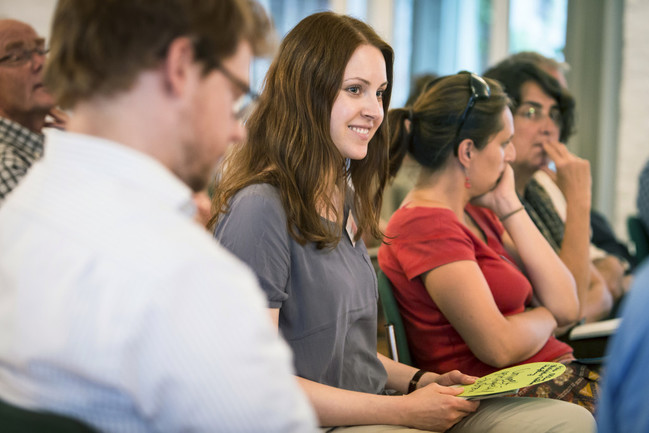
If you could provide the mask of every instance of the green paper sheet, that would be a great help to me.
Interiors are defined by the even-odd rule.
[[[561,375],[566,369],[565,365],[559,363],[549,362],[538,362],[519,365],[501,370],[482,377],[476,380],[476,382],[470,385],[463,385],[464,391],[458,396],[469,399],[482,398],[488,396],[505,395],[514,392],[520,388],[545,382]]]

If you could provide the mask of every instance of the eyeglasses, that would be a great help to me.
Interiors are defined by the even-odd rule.
[[[522,104],[516,112],[516,115],[522,117],[535,123],[539,123],[549,117],[554,124],[554,125],[561,129],[563,118],[561,111],[558,107],[552,107],[547,114],[543,112],[542,107],[534,103],[535,104],[527,102]]]
[[[13,67],[17,67],[22,66],[29,62],[33,60],[34,53],[40,56],[45,56],[49,52],[49,48],[40,46],[30,49],[18,49],[10,51],[9,53],[2,57],[0,57],[0,65],[4,65]]]
[[[458,74],[465,74],[469,75],[471,91],[471,95],[463,112],[459,119],[457,129],[453,143],[455,152],[457,152],[457,148],[459,145],[459,140],[461,131],[474,106],[477,101],[490,99],[490,88],[486,81],[481,77],[473,73],[466,71],[462,71]]]
[[[241,90],[243,94],[233,103],[233,114],[237,119],[245,122],[254,109],[255,103],[259,96],[256,92],[252,91],[249,86],[238,78],[220,63],[216,67],[228,80]]]

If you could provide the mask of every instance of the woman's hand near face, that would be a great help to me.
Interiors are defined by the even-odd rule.
[[[556,183],[566,199],[566,217],[564,227],[564,233],[559,255],[573,276],[576,282],[581,311],[580,318],[586,314],[592,318],[601,314],[607,314],[610,309],[610,296],[604,291],[600,290],[598,278],[593,278],[593,266],[589,255],[590,241],[590,226],[591,190],[592,182],[589,162],[572,154],[563,144],[555,141],[549,141],[542,144],[550,160],[554,160],[556,167]]]
[[[501,177],[495,187],[490,191],[471,200],[471,203],[491,210],[500,218],[521,207],[522,205],[517,195],[515,190],[514,173],[512,167],[507,163]]]
[[[556,184],[564,195],[568,203],[575,204],[579,204],[584,208],[590,210],[591,202],[591,192],[592,180],[590,168],[590,163],[586,160],[578,157],[570,152],[564,144],[557,142],[546,142],[543,147],[550,158],[555,162],[556,170]]]
[[[57,107],[53,107],[48,113],[45,119],[44,127],[55,128],[61,130],[65,130],[67,125],[69,121],[69,115],[65,112]]]

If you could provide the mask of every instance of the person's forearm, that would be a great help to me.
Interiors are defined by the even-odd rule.
[[[590,282],[583,304],[582,312],[586,322],[591,322],[601,320],[609,315],[613,305],[613,297],[608,289],[604,280],[595,267],[591,263]]]
[[[555,163],[556,169],[556,184],[565,198],[566,204],[566,217],[562,242],[559,255],[572,274],[575,280],[579,302],[579,317],[583,317],[583,310],[589,286],[590,255],[589,251],[590,241],[590,219],[592,182],[589,162],[570,153],[564,144],[550,140],[543,145],[548,155]]]
[[[340,426],[377,424],[400,425],[431,431],[445,431],[478,408],[479,403],[467,401],[456,396],[463,390],[434,383],[421,387],[410,395],[398,396],[377,395],[340,389],[328,386],[304,379],[298,379],[314,407],[322,426]],[[459,372],[448,373],[456,378],[446,376],[447,381],[464,383]]]
[[[593,261],[596,270],[601,276],[613,298],[615,300],[619,299],[625,292],[624,283],[625,268],[621,260],[616,256],[607,254],[603,257]]]
[[[346,390],[332,387],[302,378],[298,378],[300,384],[307,395],[316,412],[321,426],[361,425],[374,424],[401,425],[405,422],[402,418],[402,413],[398,407],[400,397],[377,395]]]
[[[549,310],[544,307],[538,307],[515,315],[505,316],[505,323],[492,338],[468,339],[467,343],[474,354],[483,362],[497,368],[501,368],[524,361],[534,355],[544,346],[556,327],[556,322]]]
[[[387,388],[398,391],[404,394],[407,393],[410,381],[418,370],[418,369],[399,363],[380,354],[376,354],[382,363],[388,375]],[[434,382],[439,375],[432,372],[426,372],[419,380],[418,387]]]
[[[568,204],[564,231],[564,235],[559,255],[573,276],[577,287],[577,293],[580,303],[580,317],[584,316],[586,306],[586,302],[589,298],[588,293],[590,285],[590,269],[591,265],[589,248],[590,244],[590,211],[589,207],[572,202]]]
[[[520,215],[514,215],[504,221],[505,228],[515,244],[517,253],[533,286],[535,294],[539,300],[554,316],[560,326],[575,322],[579,317],[579,302],[574,280],[568,268],[557,255],[540,232],[526,212],[520,212]]]

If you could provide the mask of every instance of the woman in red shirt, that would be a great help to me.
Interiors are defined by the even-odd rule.
[[[570,346],[555,339],[552,333],[556,328],[577,322],[580,312],[575,283],[570,273],[528,216],[515,191],[513,171],[509,164],[516,157],[512,141],[513,121],[508,98],[497,83],[472,74],[462,73],[434,80],[410,109],[392,110],[389,115],[391,131],[391,172],[395,174],[405,154],[409,153],[422,167],[416,186],[408,194],[389,222],[386,232],[387,243],[379,249],[379,264],[393,284],[404,321],[414,361],[420,368],[441,371],[457,368],[469,374],[484,375],[506,366],[539,361],[558,361],[568,365],[567,373],[553,382],[520,391],[525,395],[547,396],[577,402],[593,411],[598,377],[586,367],[575,362]]]

